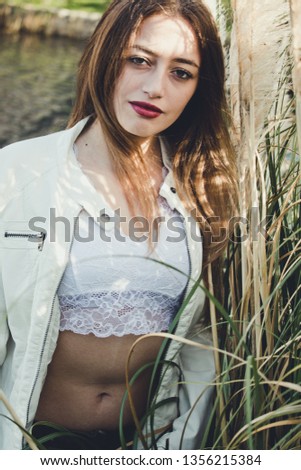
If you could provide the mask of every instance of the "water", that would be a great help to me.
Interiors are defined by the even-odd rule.
[[[0,147],[16,141],[45,134],[51,132],[63,129],[66,125],[75,95],[75,80],[77,65],[84,46],[83,42],[61,38],[46,38],[29,36],[0,36]]]

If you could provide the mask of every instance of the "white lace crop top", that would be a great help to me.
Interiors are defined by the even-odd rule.
[[[102,224],[97,221],[84,210],[80,213],[77,223],[77,236],[73,241],[69,261],[59,287],[58,294],[61,313],[60,330],[72,332],[85,335],[91,333],[98,337],[121,336],[131,334],[138,335],[168,330],[170,324],[181,304],[188,280],[190,265],[182,216],[176,211],[172,211],[164,199],[160,196],[161,215],[165,216],[165,222],[160,223],[158,240],[155,245],[155,250],[149,254],[149,246],[147,241],[134,241],[132,237],[122,234],[123,242],[116,235],[116,228],[107,233]],[[173,216],[171,227],[170,220]]]

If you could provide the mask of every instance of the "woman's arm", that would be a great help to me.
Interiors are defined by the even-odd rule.
[[[6,348],[9,335],[9,331],[7,321],[7,314],[5,300],[2,280],[1,265],[1,259],[2,255],[0,250],[0,368],[3,363],[5,359],[6,355]],[[0,383],[0,389],[1,387],[1,381]],[[0,373],[0,377],[1,379],[1,375]]]
[[[211,406],[212,396],[214,388],[215,374],[214,354],[212,350],[201,349],[195,346],[185,345],[180,350],[180,365],[182,372],[182,379],[179,388],[179,409],[180,413],[179,417],[174,420],[172,430],[164,435],[158,440],[157,445],[158,449],[164,449],[177,450],[182,449],[187,450],[199,449],[202,439],[203,434],[206,428],[212,407]],[[212,346],[211,339],[206,334],[200,333],[193,333],[188,337],[193,341],[208,346]]]

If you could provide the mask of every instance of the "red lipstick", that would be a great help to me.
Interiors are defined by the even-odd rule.
[[[130,104],[134,110],[138,115],[146,118],[150,118],[152,119],[157,117],[160,116],[163,112],[161,109],[151,104],[146,102],[142,102],[134,101],[135,102],[130,102]]]

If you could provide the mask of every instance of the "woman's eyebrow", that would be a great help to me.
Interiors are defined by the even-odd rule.
[[[201,67],[195,62],[189,59],[178,57],[180,58],[175,58],[174,57],[173,62],[186,64],[197,68],[198,69]],[[143,52],[153,56],[155,57],[159,57],[159,55],[155,52],[149,49],[144,47],[137,44],[132,46],[133,49],[136,49]]]

